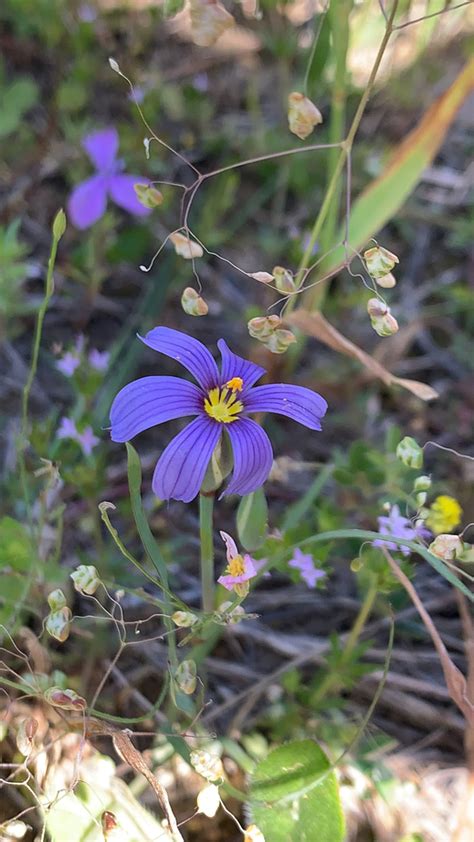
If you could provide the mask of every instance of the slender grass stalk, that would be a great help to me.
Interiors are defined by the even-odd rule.
[[[200,527],[201,559],[202,608],[206,612],[210,612],[214,611],[215,593],[214,559],[213,536],[213,517],[214,495],[208,495],[201,493],[199,499]]]

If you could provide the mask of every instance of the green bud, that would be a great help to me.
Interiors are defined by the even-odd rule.
[[[399,443],[396,449],[396,457],[405,465],[411,468],[420,469],[423,464],[423,450],[413,438],[409,436],[405,436]]]
[[[378,298],[370,298],[367,304],[367,310],[369,314],[372,327],[378,335],[383,337],[395,334],[399,329],[398,322],[392,315],[389,307]]]
[[[363,255],[368,273],[376,280],[388,275],[394,267],[399,261],[397,256],[381,246],[376,246],[365,251]]]
[[[93,565],[80,565],[70,576],[74,584],[75,590],[86,595],[93,595],[101,583],[97,570]]]
[[[149,209],[154,209],[163,203],[163,196],[161,192],[151,184],[136,183],[134,186],[134,190],[139,201],[143,206]]]
[[[425,492],[418,492],[416,495],[416,501],[417,505],[419,508],[425,506],[427,498],[427,493]]]
[[[61,238],[65,232],[67,223],[67,219],[64,210],[61,208],[57,213],[54,219],[52,229],[54,239],[58,242]]]
[[[67,601],[65,595],[61,589],[56,589],[49,593],[47,598],[48,604],[52,611],[56,611],[61,609],[67,605]]]
[[[414,491],[419,492],[428,491],[431,487],[432,483],[430,477],[426,475],[421,475],[415,479],[414,484]]]
[[[197,677],[197,672],[196,663],[192,660],[188,659],[181,662],[176,669],[175,674],[175,680],[180,690],[187,695],[192,695],[196,689]]]

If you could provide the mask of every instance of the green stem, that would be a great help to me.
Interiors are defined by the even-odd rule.
[[[201,559],[202,608],[206,612],[210,612],[214,611],[215,591],[214,562],[213,531],[213,513],[214,495],[206,495],[201,493],[199,499],[200,527]]]

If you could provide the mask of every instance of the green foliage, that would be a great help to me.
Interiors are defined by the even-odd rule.
[[[336,777],[325,754],[317,744],[308,739],[283,745],[271,751],[265,759],[259,762],[251,778],[249,790],[249,806],[253,820],[261,830],[267,842],[314,842],[316,828],[318,842],[342,842],[344,835],[344,824]]]
[[[28,252],[28,248],[18,237],[20,225],[20,220],[16,219],[7,226],[0,226],[0,312],[3,316],[11,317],[25,312],[31,309],[22,295],[22,287],[27,277],[28,267],[24,260]]]
[[[268,504],[262,487],[251,494],[241,498],[237,511],[237,530],[239,540],[243,547],[250,552],[259,549],[263,544],[265,540],[268,528]]]
[[[6,80],[0,64],[0,139],[5,138],[18,131],[21,123],[24,120],[27,113],[37,101],[39,92],[36,84],[30,77],[19,77],[9,84]]]
[[[35,565],[36,553],[27,529],[22,523],[10,517],[6,516],[0,520],[0,574],[2,582],[0,594],[0,624],[7,627],[9,631],[13,631],[12,624],[13,618],[18,618],[29,589],[30,574]],[[3,639],[3,630],[0,630],[0,639]]]

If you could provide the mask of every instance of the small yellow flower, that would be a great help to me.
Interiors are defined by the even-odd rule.
[[[451,532],[460,523],[462,514],[462,508],[455,498],[445,495],[441,495],[435,499],[430,508],[428,516],[426,519],[426,526],[436,535],[443,533]]]

